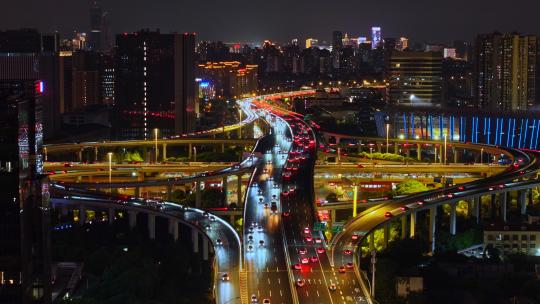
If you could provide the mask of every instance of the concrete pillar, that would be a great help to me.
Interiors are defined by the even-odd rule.
[[[476,218],[477,225],[479,222],[480,224],[481,216],[481,197],[476,197],[473,199],[474,211],[474,215]]]
[[[227,181],[227,176],[224,176],[222,180],[222,190],[224,197],[225,201],[225,205],[228,206],[229,204],[228,196]]]
[[[162,146],[162,161],[166,161],[167,157],[167,145],[165,142]]]
[[[471,218],[469,217],[473,216],[473,201],[469,200],[466,201],[467,205],[467,218]]]
[[[430,220],[429,229],[429,240],[431,244],[431,251],[433,252],[435,251],[435,247],[436,239],[435,240],[436,225],[437,207],[431,207],[429,210],[429,222]]]
[[[451,235],[455,235],[456,233],[456,219],[457,221],[456,215],[456,211],[457,203],[451,203],[450,216],[450,233]]]
[[[128,211],[129,225],[129,226],[131,230],[134,229],[137,223],[137,212],[135,211]]]
[[[98,161],[99,151],[98,147],[96,145],[94,148],[94,162],[97,162]]]
[[[382,144],[379,142],[376,143],[377,147],[377,151],[378,153],[382,153]]]
[[[136,187],[135,188],[135,195],[136,197],[140,197],[141,195],[140,187],[138,186]]]
[[[148,214],[148,228],[149,238],[153,240],[154,238],[155,240],[155,215],[151,214]]]
[[[407,235],[407,218],[406,216],[402,216],[401,219],[401,239],[405,239]]]
[[[167,184],[167,200],[171,200],[172,196],[172,191],[173,185],[171,184]]]
[[[225,151],[225,145],[223,142],[221,145],[221,153],[224,153]]]
[[[458,161],[458,152],[457,154],[456,149],[457,148],[453,147],[452,146],[453,158],[454,163],[457,163]]]
[[[232,226],[233,225],[234,225],[236,218],[237,217],[233,214],[230,214],[229,216],[229,220]]]
[[[439,150],[440,156],[439,154],[439,159],[441,164],[444,164],[444,146],[442,145],[440,145]]]
[[[495,219],[496,217],[496,206],[497,196],[496,194],[492,194],[491,197],[490,205],[490,209],[491,219]]]
[[[115,217],[115,212],[114,208],[109,208],[108,213],[108,219],[109,225],[112,225],[114,221]]]
[[[501,209],[500,208],[501,218],[504,223],[505,222],[507,221],[507,206],[508,192],[506,192],[499,194],[501,195],[501,199],[500,203]]]
[[[85,206],[81,204],[80,206],[79,204],[79,224],[81,225],[85,224],[86,220],[86,210]]]
[[[174,241],[177,241],[179,237],[179,233],[178,220],[174,219],[169,219],[168,226],[169,224],[169,232],[173,237]]]
[[[193,251],[194,253],[198,253],[199,251],[199,238],[198,231],[194,228],[192,228],[192,235]]]
[[[78,162],[82,162],[83,148],[82,148],[78,150],[77,153],[77,160]]]
[[[415,235],[416,219],[417,216],[416,211],[412,210],[410,214],[410,238],[414,238]]]
[[[196,181],[198,182],[195,182],[195,192],[196,204],[196,208],[201,208],[201,188],[200,181]]]
[[[383,248],[385,248],[385,250],[388,246],[390,235],[390,226],[389,224],[385,224],[383,228]]]
[[[394,142],[394,154],[398,154],[399,150],[399,146],[398,142]]]
[[[334,223],[336,222],[336,211],[335,209],[331,209],[331,222]]]
[[[369,235],[369,250],[371,253],[374,249],[375,251],[375,242],[374,233],[373,233]]]
[[[242,201],[242,175],[237,175],[237,204],[239,208],[243,202]]]
[[[188,146],[188,159],[190,160],[192,159],[192,155],[193,147],[191,143],[189,143]]]
[[[417,145],[417,160],[420,161],[421,161],[421,156],[422,150],[421,145],[419,142]]]
[[[522,215],[526,215],[527,207],[527,203],[526,198],[527,194],[527,190],[522,190],[518,191],[518,199],[520,206],[520,214]]]

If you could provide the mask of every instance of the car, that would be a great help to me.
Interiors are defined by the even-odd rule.
[[[265,245],[265,244],[264,240],[260,240],[259,243],[259,247],[264,247]]]
[[[230,277],[228,273],[224,273],[221,278],[223,282],[224,281],[229,281],[230,279]]]
[[[401,206],[400,209],[401,211],[405,211],[409,209],[407,206]]]
[[[204,226],[205,230],[209,231],[213,228],[209,225],[206,225]]]
[[[303,264],[307,264],[309,263],[309,259],[306,257],[302,257],[300,260],[301,263]]]
[[[277,211],[277,206],[274,202],[271,206],[271,212],[275,214]]]
[[[263,230],[263,229],[262,225],[258,225],[257,227],[257,231],[260,232],[264,231]]]
[[[305,235],[306,234],[310,234],[311,232],[309,227],[305,227],[303,231]]]
[[[218,238],[216,241],[216,244],[220,246],[221,245],[223,245],[223,241],[222,240]]]
[[[268,203],[264,203],[264,208],[267,209],[269,208],[269,204]]]
[[[252,245],[248,245],[247,250],[248,252],[252,252],[253,250],[253,246]]]
[[[451,198],[455,195],[451,193],[450,193],[446,196],[449,198]]]
[[[351,237],[352,240],[358,240],[359,236],[357,234],[353,234]]]
[[[270,304],[271,303],[270,300],[271,299],[265,298],[262,303],[265,304]]]
[[[322,247],[318,247],[316,250],[318,254],[322,254],[325,253],[325,248]]]
[[[344,266],[340,266],[338,270],[339,273],[345,273],[346,271],[346,267]]]
[[[337,289],[336,285],[333,283],[329,285],[329,290],[334,291]]]
[[[385,212],[384,216],[387,218],[389,218],[393,217],[393,214],[390,212]]]
[[[263,191],[260,189],[258,189],[258,195],[262,195]]]
[[[298,250],[299,254],[304,255],[308,252],[307,251],[306,248],[299,248]]]
[[[261,198],[259,198],[259,202],[261,205],[264,201],[264,200],[261,196]]]
[[[305,241],[308,242],[310,242],[314,239],[312,237],[308,235],[308,236],[305,237]]]
[[[314,263],[318,261],[318,257],[316,256],[312,256],[310,259],[311,262]]]
[[[300,263],[295,263],[297,264],[294,264],[293,268],[296,270],[301,270],[302,268]]]
[[[353,263],[352,262],[348,262],[346,265],[346,267],[350,269],[353,268]]]
[[[315,238],[315,243],[320,244],[322,243],[322,239],[320,237],[316,237],[318,238]]]
[[[216,220],[214,216],[209,216],[209,220],[211,221],[215,221]]]
[[[301,287],[303,287],[305,284],[305,280],[300,278],[298,280],[297,278],[296,285],[296,286]]]
[[[285,217],[289,217],[290,216],[290,212],[288,211],[284,211],[283,213],[282,211],[282,216]]]
[[[273,200],[276,200],[277,199],[277,195],[275,194],[273,194],[272,197]]]
[[[205,217],[209,217],[209,213],[205,211],[204,213],[203,211],[203,216]]]
[[[251,234],[254,230],[254,228],[253,227],[249,227],[248,230]]]
[[[351,255],[352,253],[353,252],[349,249],[347,249],[342,252],[346,255]]]
[[[256,295],[254,293],[251,297],[251,303],[258,303],[258,299]]]
[[[248,235],[248,242],[252,242],[253,240],[253,236],[252,235]]]
[[[252,185],[252,187],[259,187],[259,186],[257,182],[253,182]]]

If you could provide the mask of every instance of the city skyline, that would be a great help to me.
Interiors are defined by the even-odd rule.
[[[250,42],[258,42],[268,39],[283,42],[296,38],[314,37],[325,40],[331,40],[332,30],[339,30],[349,33],[353,36],[369,36],[370,26],[382,26],[383,37],[394,37],[405,36],[420,41],[439,43],[446,43],[456,40],[472,40],[476,34],[492,32],[496,30],[503,32],[519,31],[528,34],[540,34],[540,29],[535,26],[534,12],[540,9],[540,3],[527,3],[528,10],[520,10],[521,5],[505,6],[502,0],[492,1],[489,7],[481,3],[472,3],[462,0],[452,2],[432,4],[423,0],[401,3],[389,0],[370,3],[358,3],[346,1],[338,1],[328,5],[319,0],[308,2],[304,1],[286,2],[281,0],[256,4],[241,0],[234,5],[228,3],[187,1],[181,3],[170,0],[161,0],[158,6],[154,4],[150,7],[141,1],[120,1],[100,1],[103,10],[109,12],[110,23],[112,32],[133,32],[143,28],[160,28],[162,32],[196,32],[201,39]],[[2,28],[34,27],[45,32],[58,31],[65,35],[74,31],[90,31],[89,16],[90,1],[82,1],[74,2],[62,0],[53,0],[54,3],[32,0],[23,0],[7,4],[9,8],[1,11]],[[28,6],[33,8],[31,12],[27,12]],[[349,16],[348,12],[358,12]],[[278,25],[286,19],[286,24]],[[267,12],[263,17],[261,11]]]

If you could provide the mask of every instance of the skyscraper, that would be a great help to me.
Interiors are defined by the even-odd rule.
[[[538,45],[537,36],[522,36],[516,33],[508,34],[493,33],[491,34],[477,36],[475,43],[475,54],[474,91],[479,107],[488,108],[496,110],[524,110],[535,105],[536,91],[536,69]]]
[[[337,51],[341,49],[343,46],[343,33],[340,31],[334,31],[332,35],[332,49],[333,51]]]
[[[97,1],[93,1],[93,2],[90,8],[90,48],[94,50],[98,51],[102,49],[102,41],[103,15],[102,8],[98,5]]]
[[[49,200],[47,179],[43,174],[42,144],[43,140],[41,117],[42,112],[41,97],[46,89],[42,81],[16,81],[0,79],[0,181],[2,188],[0,195],[0,303],[51,303],[50,225]]]
[[[372,27],[372,41],[371,39],[372,45],[372,49],[376,49],[377,48],[381,45],[382,39],[381,27]]]
[[[408,38],[404,37],[400,37],[396,44],[396,49],[400,51],[406,50],[408,47]]]
[[[117,135],[122,138],[148,138],[154,128],[159,128],[162,135],[167,135],[188,132],[194,128],[195,80],[195,34],[163,34],[157,31],[142,30],[138,32],[117,35],[117,45],[115,55],[115,85],[114,89],[116,113],[122,117],[115,118]]]
[[[397,103],[414,105],[423,104],[437,104],[442,102],[442,53],[434,52],[404,52],[394,51],[391,56],[389,70],[389,87],[390,100]]]
[[[313,38],[310,38],[306,39],[306,44],[305,44],[307,49],[311,48],[312,47],[318,47],[318,40]]]

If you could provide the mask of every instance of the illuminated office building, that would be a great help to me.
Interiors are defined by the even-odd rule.
[[[475,43],[475,60],[474,83],[473,88],[479,107],[500,110],[524,110],[535,105],[536,91],[536,70],[538,46],[537,36],[522,36],[518,34],[507,34],[493,33],[491,34],[477,36]]]
[[[396,49],[400,51],[406,50],[408,48],[408,44],[409,44],[408,38],[404,37],[400,37],[398,41],[396,43]]]
[[[376,49],[377,48],[381,45],[382,41],[382,38],[381,27],[372,27],[372,37],[371,41],[372,45],[372,49]]]
[[[243,66],[240,62],[234,61],[229,62],[207,62],[203,64],[199,64],[197,68],[197,77],[206,80],[209,86],[210,84],[217,98],[238,98],[242,96],[250,95],[256,92],[258,83],[257,80],[257,65],[247,65]],[[205,84],[205,82],[201,82],[201,86]]]
[[[391,56],[390,61],[390,66],[388,67],[389,75],[389,90],[390,100],[395,103],[412,105],[429,104],[439,104],[442,100],[442,53],[434,52],[404,52],[394,51]]]
[[[306,39],[306,44],[305,44],[307,49],[311,48],[312,47],[318,47],[318,39],[311,38],[307,38],[309,39]]]

